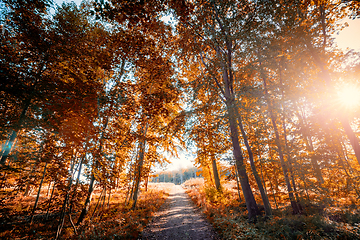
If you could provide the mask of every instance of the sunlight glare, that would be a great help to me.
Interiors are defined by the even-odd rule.
[[[348,85],[343,87],[338,92],[338,94],[339,100],[341,104],[342,105],[347,108],[352,109],[353,109],[360,106],[360,88],[357,86],[352,85]]]

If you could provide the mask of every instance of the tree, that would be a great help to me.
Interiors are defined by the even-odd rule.
[[[226,107],[231,140],[236,164],[240,177],[240,181],[244,195],[248,211],[250,221],[255,220],[258,210],[255,199],[251,190],[244,162],[243,154],[240,147],[236,116],[236,95],[234,89],[234,74],[233,56],[241,56],[241,47],[237,41],[246,35],[247,31],[249,30],[247,26],[252,20],[255,5],[245,1],[233,2],[220,2],[212,1],[210,2],[195,2],[188,6],[190,17],[179,11],[180,7],[175,10],[179,17],[180,22],[178,26],[178,30],[181,37],[180,47],[185,51],[193,52],[200,63],[202,68],[206,71],[204,80],[212,82],[212,84],[217,90],[219,95]],[[192,57],[191,62],[196,58]],[[181,59],[185,64],[185,59]],[[188,45],[190,41],[192,45]]]

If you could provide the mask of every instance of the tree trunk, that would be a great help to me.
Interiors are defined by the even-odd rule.
[[[136,207],[138,196],[141,179],[141,174],[144,160],[145,154],[145,141],[144,139],[142,143],[141,143],[138,163],[135,167],[137,168],[136,173],[137,174],[135,177],[135,186],[132,199],[133,201],[132,209],[135,209]]]
[[[224,84],[224,89],[222,89],[217,79],[213,79],[216,81],[216,84],[223,94],[227,110],[228,117],[230,130],[230,136],[232,144],[233,150],[233,154],[235,159],[235,163],[237,167],[241,186],[245,200],[248,212],[249,221],[256,221],[256,216],[260,213],[251,188],[245,166],[242,152],[239,141],[239,136],[238,132],[236,119],[235,100],[235,95],[233,91],[233,83],[234,81],[232,71],[232,44],[226,38],[226,45],[227,49],[226,60],[222,60],[222,54],[218,47],[215,49],[222,68],[222,77]]]
[[[104,192],[105,188],[102,189],[104,190],[102,190],[100,195],[96,204],[92,215],[91,216],[90,221],[91,223],[95,215],[97,209],[103,197]],[[106,193],[105,194],[106,196]]]
[[[221,189],[220,179],[219,177],[216,161],[215,157],[211,157],[213,158],[212,163],[213,172],[215,184],[217,190],[220,191]]]
[[[301,211],[301,206],[299,202],[300,201],[299,198],[297,191],[294,174],[292,166],[292,161],[291,154],[290,154],[287,142],[287,137],[286,122],[284,112],[283,115],[283,119],[282,124],[284,135],[285,150],[285,154],[287,155],[289,171],[293,187],[296,199],[298,203],[299,208]]]
[[[267,195],[265,191],[260,177],[258,173],[254,162],[253,153],[249,144],[248,139],[243,126],[242,119],[240,114],[237,109],[236,113],[238,118],[238,124],[240,128],[241,132],[249,157],[250,164],[252,171],[253,174],[259,189],[263,202],[266,216],[270,216],[272,215],[272,211],[270,203]]]
[[[146,137],[149,125],[149,119],[146,119],[144,126],[143,124],[142,132],[143,138],[141,142],[140,141],[139,156],[139,160],[137,165],[134,166],[137,167],[137,173],[136,171],[135,174],[134,181],[135,179],[135,186],[133,198],[132,197],[133,201],[132,209],[135,209],[136,207],[138,196],[139,189],[141,180],[141,173],[142,171],[145,154],[146,142]],[[153,87],[153,83],[151,83],[151,85],[149,89],[149,94],[153,93],[152,92]]]
[[[293,210],[293,214],[299,214],[300,210],[294,196],[292,187],[289,178],[288,171],[288,167],[287,167],[284,159],[283,152],[280,140],[279,132],[276,123],[276,119],[273,113],[272,106],[272,105],[267,88],[266,78],[261,65],[261,61],[259,57],[260,71],[264,86],[264,92],[266,100],[268,105],[268,109],[270,117],[271,122],[274,130],[275,136],[275,140],[283,172],[288,193],[291,205]]]
[[[107,208],[109,208],[110,204],[111,193],[112,189],[110,187],[108,197]]]
[[[34,205],[31,216],[30,220],[30,224],[32,224],[36,208],[37,208],[37,206],[39,199],[42,186],[44,178],[45,178],[47,163],[48,165],[47,161],[44,167],[43,175],[40,183],[37,195]]]
[[[243,156],[240,146],[236,121],[235,114],[234,104],[227,104],[229,122],[230,126],[230,131],[235,161],[238,171],[241,186],[245,200],[248,212],[249,221],[255,221],[257,217],[255,216],[259,214],[259,210],[249,183]]]
[[[95,178],[94,173],[93,173],[90,180],[88,194],[84,204],[84,206],[82,210],[80,215],[76,224],[76,226],[79,226],[81,224],[85,217],[88,212],[91,200],[92,192],[93,194]]]
[[[46,214],[46,220],[48,220],[48,217],[49,213],[52,200],[56,184],[55,180],[53,186],[51,193],[48,206]]]
[[[32,168],[28,178],[29,178],[26,185],[25,191],[23,197],[24,195],[24,197],[29,195],[30,190],[31,180],[33,178],[33,174],[35,171],[37,166],[40,161],[40,157],[39,157],[34,164],[34,166]],[[40,153],[40,155],[42,151],[41,149]]]
[[[5,165],[6,160],[8,157],[13,147],[15,140],[17,136],[17,131],[13,130],[12,131],[9,141],[5,145],[0,161],[1,166],[2,165]]]
[[[132,209],[135,209],[136,207],[138,196],[139,189],[141,180],[141,174],[143,166],[145,154],[146,140],[146,136],[149,125],[149,124],[147,121],[143,130],[143,139],[140,144],[138,164],[137,163],[135,167],[137,168],[135,179],[135,187],[133,197],[133,202]]]
[[[51,182],[49,182],[48,188],[47,192],[46,197],[48,197],[50,192],[51,186]]]
[[[72,184],[72,177],[74,169],[76,157],[76,152],[74,149],[74,156],[71,163],[71,167],[68,180],[69,182],[68,187],[63,204],[60,216],[60,218],[56,234],[55,240],[59,239],[64,223],[66,215],[66,210],[69,200],[70,192]]]
[[[232,71],[232,54],[233,48],[232,43],[230,39],[224,29],[214,2],[214,16],[220,27],[225,40],[225,44],[226,50],[222,52],[217,44],[214,49],[221,66],[223,87],[221,83],[216,77],[215,75],[211,75],[218,89],[222,95],[222,99],[226,105],[228,118],[229,122],[230,132],[230,138],[232,143],[233,153],[235,159],[235,163],[237,167],[241,185],[243,192],[248,212],[249,221],[256,221],[256,216],[260,213],[257,205],[252,191],[250,186],[248,177],[244,163],[243,155],[240,147],[238,131],[237,127],[235,109],[235,94],[233,90],[234,79]],[[201,52],[200,54],[201,60],[205,67],[210,71],[211,71],[209,67],[205,62]]]
[[[297,112],[297,117],[299,118],[299,122],[302,130],[301,132],[306,145],[307,151],[311,154],[310,157],[311,164],[313,169],[315,173],[315,175],[319,183],[323,185],[324,181],[321,170],[319,164],[317,160],[317,155],[315,155],[313,146],[312,139],[311,135],[308,134],[308,130],[307,132],[308,126],[307,121],[305,117],[300,111],[297,106],[297,104],[295,104]]]
[[[215,185],[212,175],[211,170],[209,164],[205,163],[207,165],[205,165],[208,171],[209,176],[211,184],[211,186],[215,186]]]
[[[235,165],[235,169],[234,172],[235,170],[235,175],[237,187],[238,196],[239,198],[239,202],[242,202],[242,199],[240,193],[239,179],[237,169]]]
[[[90,181],[89,186],[88,194],[84,204],[84,206],[79,217],[77,222],[76,225],[77,226],[81,224],[85,217],[88,212],[91,200],[91,197],[94,189],[95,177],[95,173],[96,169],[98,166],[98,161],[96,158],[95,161],[92,167],[92,172]],[[105,121],[102,132],[101,132],[99,148],[99,155],[101,155],[97,157],[101,157],[102,153],[102,148],[105,130],[106,130],[108,123],[109,117],[107,116],[105,120]],[[79,171],[81,171],[81,167],[83,160],[86,156],[86,150],[82,160],[81,159],[81,163]]]
[[[352,129],[347,118],[344,117],[340,119],[342,125],[344,129],[346,134],[347,134],[348,138],[349,139],[355,153],[355,155],[359,164],[360,164],[360,146],[359,141],[356,135]]]
[[[360,145],[359,140],[356,136],[349,123],[349,118],[348,120],[346,116],[341,116],[340,119],[339,119],[351,144],[358,162],[360,165]],[[310,42],[306,42],[307,47],[315,61],[315,62],[321,70],[323,74],[323,77],[325,81],[328,88],[333,85],[331,83],[331,78],[328,70],[325,66],[324,62],[323,62],[314,48]]]
[[[10,137],[9,141],[5,145],[4,149],[1,155],[0,164],[1,165],[5,165],[7,159],[16,141],[16,138],[19,130],[21,129],[26,116],[27,111],[31,103],[33,96],[35,92],[35,89],[39,81],[41,75],[44,69],[45,63],[45,61],[40,64],[38,71],[35,76],[35,81],[29,90],[30,94],[25,100],[24,103],[24,107],[22,111],[18,121],[14,127],[11,131]]]

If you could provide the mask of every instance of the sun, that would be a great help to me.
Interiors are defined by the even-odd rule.
[[[360,89],[358,86],[354,85],[347,85],[342,87],[341,87],[338,92],[338,99],[341,105],[346,108],[350,109],[354,109],[358,107],[360,107]]]

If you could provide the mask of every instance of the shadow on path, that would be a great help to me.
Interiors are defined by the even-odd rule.
[[[159,212],[155,216],[152,221],[143,231],[139,239],[160,239],[158,240],[167,239],[177,240],[184,239],[192,239],[197,240],[206,239],[220,239],[212,227],[196,210],[196,209],[183,188],[179,185],[175,185],[172,190],[166,202]]]

